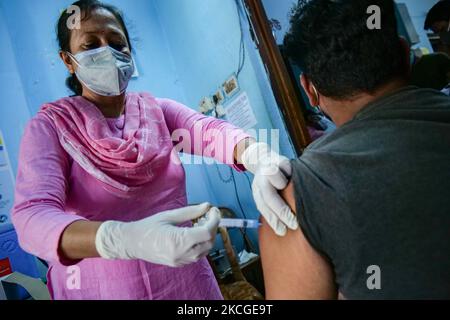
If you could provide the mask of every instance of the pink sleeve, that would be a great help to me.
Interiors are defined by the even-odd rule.
[[[66,199],[67,179],[70,167],[68,156],[60,145],[57,135],[50,121],[43,117],[38,117],[30,121],[25,130],[20,149],[18,173],[16,182],[15,201],[12,213],[12,220],[17,232],[20,245],[24,250],[49,262],[57,261],[65,265],[71,265],[71,261],[65,261],[59,254],[60,239],[65,229],[75,221],[86,219],[71,214],[65,213],[64,208]]]
[[[234,157],[234,152],[237,144],[243,140],[252,137],[240,129],[227,122],[211,117],[206,116],[193,110],[182,104],[169,99],[156,99],[164,114],[167,125],[175,141],[181,141],[178,147],[179,151],[202,156],[214,158],[218,161],[231,166],[238,171],[245,171],[245,168],[241,165],[236,164]]]

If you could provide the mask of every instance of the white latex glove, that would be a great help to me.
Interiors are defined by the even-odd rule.
[[[288,186],[289,180],[292,175],[292,167],[289,159],[278,154],[272,151],[269,145],[262,143],[254,143],[247,148],[242,156],[242,163],[246,169],[255,175],[253,186],[253,195],[258,209],[267,221],[276,234],[284,237],[287,233],[287,228],[294,230],[298,229],[299,225],[297,220],[290,208],[280,196],[279,192]]]
[[[179,267],[194,263],[206,256],[213,247],[215,238],[220,220],[220,212],[217,208],[213,208],[206,202],[205,204],[163,212],[140,221],[127,223],[111,221],[106,222],[101,225],[96,236],[96,248],[101,257],[107,259],[122,259],[127,260],[140,259],[151,263],[175,267]],[[177,227],[179,224],[199,218],[205,215],[208,212],[207,220],[203,225],[190,228],[184,227]]]

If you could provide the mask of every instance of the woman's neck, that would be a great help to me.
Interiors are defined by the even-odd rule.
[[[83,92],[83,97],[94,104],[102,113],[106,118],[118,118],[124,113],[125,107],[125,93],[119,96],[109,97],[102,96],[88,92]]]

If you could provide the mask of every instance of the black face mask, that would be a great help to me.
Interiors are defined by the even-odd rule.
[[[442,43],[445,45],[450,46],[450,21],[448,26],[447,31],[443,31],[439,33],[440,38]]]
[[[442,32],[439,34],[441,42],[445,45],[450,46],[450,31],[444,31],[446,32]]]

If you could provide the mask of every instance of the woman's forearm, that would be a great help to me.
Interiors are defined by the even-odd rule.
[[[59,247],[60,254],[65,258],[71,260],[80,260],[90,258],[95,258],[100,256],[96,248],[95,241],[97,232],[102,222],[77,221],[68,226],[62,235]]]
[[[246,138],[238,143],[235,148],[234,154],[234,158],[237,164],[242,164],[242,156],[245,151],[251,144],[256,143],[256,140],[252,138]]]
[[[100,257],[99,253],[97,251],[95,243],[96,235],[99,228],[102,222],[77,221],[67,227],[61,238],[59,249],[60,254],[65,258],[71,260],[76,260]],[[234,155],[236,163],[241,164],[242,162],[241,158],[246,149],[252,144],[257,141],[252,138],[247,138],[238,143],[235,148]]]

